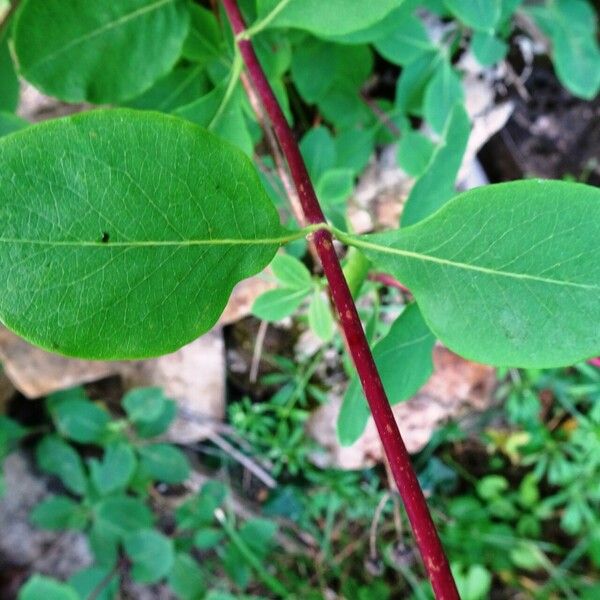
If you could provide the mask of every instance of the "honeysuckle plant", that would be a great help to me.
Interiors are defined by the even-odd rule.
[[[341,437],[352,441],[362,430],[369,405],[437,598],[456,598],[459,594],[388,401],[401,401],[419,388],[431,373],[431,351],[436,338],[463,357],[496,366],[557,367],[600,354],[600,190],[582,184],[533,180],[486,186],[455,196],[454,183],[470,131],[459,73],[451,60],[463,35],[483,65],[502,60],[518,1],[278,0],[224,0],[213,8],[183,0],[123,0],[91,3],[78,0],[24,0],[9,7],[0,38],[2,131],[21,129],[0,139],[0,274],[0,320],[13,331],[42,348],[68,356],[92,359],[140,359],[172,352],[213,328],[236,283],[267,268],[280,250],[305,239],[320,262],[340,330],[356,369],[340,418]],[[394,128],[402,132],[398,161],[418,178],[405,206],[399,229],[359,236],[346,225],[337,202],[347,194],[378,141],[388,141]],[[370,268],[390,275],[409,289],[414,299],[372,351],[363,330],[334,240],[357,256],[365,279]],[[599,87],[597,59],[584,79],[561,67],[565,53],[597,52],[593,25],[582,22],[590,6],[581,2],[553,2],[526,12],[550,37],[559,74],[572,90],[588,97]],[[15,117],[17,73],[48,94],[65,101],[118,105],[31,126]],[[373,47],[385,58],[403,67],[393,108],[382,102],[371,112],[360,92],[373,67]],[[290,124],[294,118],[284,77],[288,72],[303,101],[316,106],[337,136],[331,141],[326,131],[300,147]],[[313,303],[323,316],[325,297],[307,272],[278,261],[274,268],[301,301],[314,292]],[[439,14],[456,16],[454,31],[439,41],[430,40],[415,11],[422,6]],[[249,158],[265,130],[279,168],[258,170]],[[282,181],[297,203],[292,211],[277,209]],[[411,128],[408,116],[421,115],[431,127],[431,137]],[[577,5],[578,37],[568,33],[576,22],[567,18]],[[383,111],[387,130],[377,117]]]

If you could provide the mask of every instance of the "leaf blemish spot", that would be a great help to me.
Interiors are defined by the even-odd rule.
[[[107,232],[105,231],[102,233],[101,242],[105,244],[109,242],[110,238],[110,234]]]

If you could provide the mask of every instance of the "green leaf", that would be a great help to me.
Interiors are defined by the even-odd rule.
[[[460,77],[447,60],[442,60],[438,65],[431,79],[427,85],[424,98],[424,114],[425,118],[435,132],[442,133],[449,117],[456,105],[464,99],[464,93]]]
[[[203,575],[197,562],[190,555],[183,553],[178,553],[175,557],[173,565],[168,577],[168,584],[181,600],[198,600],[204,597],[205,588]]]
[[[245,522],[241,527],[239,531],[239,535],[242,539],[250,548],[260,561],[264,559],[274,544],[274,540],[277,529],[277,525],[275,521],[262,518],[253,518]]]
[[[136,582],[148,584],[157,582],[166,576],[173,566],[175,557],[172,541],[157,531],[150,529],[134,532],[125,539],[124,546],[126,554],[133,563],[132,572],[132,577]]]
[[[414,224],[432,214],[455,195],[455,181],[467,144],[470,133],[470,122],[467,114],[461,105],[456,105],[449,118],[442,139],[433,154],[424,173],[415,183],[405,204],[401,218],[403,226]]]
[[[562,84],[575,95],[587,99],[593,99],[600,90],[600,49],[597,39],[597,17],[593,8],[585,0],[557,0],[544,6],[534,6],[528,9],[538,25],[551,40],[553,60],[557,75]]]
[[[298,289],[283,287],[272,290],[266,292],[257,298],[252,307],[252,314],[258,318],[268,321],[278,321],[294,313],[300,306],[310,292],[310,289]]]
[[[228,76],[208,93],[190,104],[180,107],[173,112],[175,114],[205,128],[240,148],[247,155],[252,155],[253,143],[245,121],[242,108],[244,99],[240,87],[236,85],[231,92],[229,88],[230,76]]]
[[[195,496],[180,506],[176,511],[175,515],[177,523],[180,528],[187,529],[204,527],[212,525],[214,521],[214,511],[223,504],[226,496],[226,489],[223,484],[217,481],[208,481]]]
[[[354,173],[352,169],[342,168],[335,168],[324,173],[318,180],[316,184],[315,189],[317,196],[322,204],[327,207],[336,204],[346,202],[352,194],[354,187]]]
[[[446,7],[460,20],[467,25],[475,29],[484,31],[493,30],[501,15],[501,0],[444,0]]]
[[[206,76],[203,72],[203,67],[198,65],[183,65],[177,67],[164,77],[142,95],[127,103],[128,107],[144,110],[157,110],[163,112],[173,112],[178,108],[191,103],[208,92],[210,88]]]
[[[202,528],[195,533],[194,540],[194,546],[201,550],[207,550],[215,547],[222,541],[225,535],[221,529],[211,528]]]
[[[35,574],[31,577],[23,587],[19,590],[18,600],[80,600],[78,593],[70,586],[47,577]]]
[[[471,46],[472,51],[479,63],[483,66],[492,66],[504,58],[508,50],[508,44],[491,33],[485,32],[475,32],[472,39]]]
[[[300,148],[308,170],[313,181],[317,181],[321,176],[329,170],[335,167],[336,159],[336,147],[332,136],[329,130],[323,126],[319,126],[311,129],[304,135],[300,144]]]
[[[460,597],[464,600],[483,600],[489,597],[489,593],[491,588],[492,576],[490,572],[484,567],[478,564],[474,564],[469,566],[465,573],[460,567],[453,565],[452,570],[454,576],[460,593]]]
[[[86,477],[82,461],[78,453],[69,445],[57,436],[49,435],[44,437],[36,449],[36,457],[39,467],[46,472],[59,477],[67,489],[79,495],[85,495],[87,488],[87,484]]]
[[[359,92],[360,88],[371,72],[373,65],[373,55],[368,45],[344,46],[307,37],[294,49],[291,68],[292,78],[301,96],[309,103],[318,103],[322,110],[333,104],[331,110],[337,118],[345,117],[336,113],[343,110],[343,105],[332,102],[331,98],[344,93],[352,98],[341,98],[347,103],[353,99],[361,103]],[[351,123],[352,127],[357,123]]]
[[[136,466],[136,459],[132,448],[128,443],[122,442],[118,442],[108,445],[101,462],[94,459],[90,461],[90,472],[91,480],[98,492],[102,495],[107,495],[126,488],[134,473]]]
[[[407,174],[417,177],[423,174],[429,163],[435,150],[435,146],[431,139],[419,132],[412,130],[407,130],[402,136],[398,148],[398,164]]]
[[[0,33],[0,111],[4,111],[11,113],[15,111],[17,107],[19,98],[19,84],[9,49],[7,40],[7,36]]]
[[[280,284],[286,287],[296,289],[307,289],[312,287],[312,278],[310,272],[304,264],[299,260],[288,254],[277,254],[271,263],[271,267],[276,278]]]
[[[142,438],[150,438],[159,436],[167,432],[177,413],[177,407],[176,402],[168,398],[165,402],[163,409],[159,416],[155,419],[150,421],[139,421],[135,422],[135,428],[138,436]]]
[[[54,496],[46,499],[35,506],[30,516],[31,522],[38,527],[51,530],[72,529],[83,529],[87,522],[87,515],[81,504],[65,496]]]
[[[398,21],[396,26],[389,35],[376,41],[374,45],[378,52],[389,61],[395,64],[403,66],[407,65],[424,54],[433,50],[433,45],[421,20],[411,14],[405,14],[402,19]]]
[[[479,496],[483,499],[488,501],[502,496],[505,491],[509,488],[509,484],[505,477],[497,475],[489,475],[482,478],[477,484],[476,489]]]
[[[95,518],[97,526],[103,529],[104,537],[113,537],[117,539],[121,539],[131,533],[151,527],[153,522],[153,515],[149,508],[140,500],[125,496],[116,496],[104,499],[97,503],[94,507]]]
[[[395,101],[395,106],[401,113],[410,114],[421,115],[424,95],[427,85],[433,74],[440,60],[442,60],[442,55],[436,51],[431,51],[423,54],[403,68],[402,72],[397,82]]]
[[[223,40],[220,27],[216,17],[213,12],[206,8],[195,3],[190,3],[188,7],[191,19],[189,33],[184,44],[182,54],[184,58],[194,61],[203,65],[214,59],[222,59],[222,48]]]
[[[94,591],[101,588],[101,592],[95,596],[95,600],[114,600],[117,596],[119,588],[119,577],[115,574],[110,578],[111,571],[106,568],[96,566],[92,566],[76,573],[69,579],[69,583],[78,593],[81,599],[89,599]]]
[[[329,0],[325,2],[318,0],[258,0],[257,4],[259,17],[269,18],[268,27],[288,27],[306,30],[317,36],[325,37],[332,36],[340,36],[365,29],[385,18],[390,12],[401,5],[402,0],[377,0],[377,2],[364,2],[364,0]]]
[[[95,443],[100,441],[106,432],[110,417],[106,411],[95,404],[88,400],[67,400],[57,404],[51,412],[57,428],[60,434],[75,441],[82,443]]]
[[[332,339],[335,329],[333,316],[329,304],[324,298],[320,291],[315,291],[308,310],[308,323],[313,332],[324,342],[328,342]]]
[[[121,0],[110,4],[80,0],[25,0],[17,14],[14,26],[14,45],[22,76],[46,93],[69,102],[87,101],[100,104],[127,100],[138,95],[171,70],[179,57],[188,32],[189,18],[185,0]]]
[[[141,467],[155,480],[170,484],[176,484],[184,482],[189,477],[190,471],[190,467],[186,456],[179,449],[172,445],[168,444],[155,444],[148,446],[144,446],[139,449]]]
[[[163,390],[158,387],[146,387],[144,388],[138,388],[131,390],[124,395],[122,403],[129,419],[135,423],[154,421],[159,418],[163,411],[167,400]]]
[[[373,154],[375,144],[373,132],[359,129],[351,129],[339,133],[334,140],[336,151],[336,166],[351,169],[355,176],[362,172]]]
[[[409,305],[395,322],[387,335],[374,345],[373,354],[388,397],[392,405],[407,399],[416,393],[421,386],[427,381],[433,371],[432,354],[435,338],[425,323],[417,306],[415,303]],[[358,378],[354,377],[351,381],[345,395],[337,424],[338,437],[342,446],[348,446],[354,443],[362,434],[370,416],[370,412]]]
[[[541,368],[569,365],[600,354],[600,271],[597,260],[600,240],[600,190],[584,185],[553,181],[530,180],[482,187],[459,195],[427,220],[409,228],[354,239],[356,244],[379,269],[391,273],[411,289],[430,328],[450,349],[472,360],[499,366],[515,366]]]
[[[0,137],[4,136],[24,128],[30,124],[27,121],[17,116],[7,112],[0,112]]]
[[[0,219],[4,224],[0,247],[0,274],[6,285],[0,299],[0,318],[6,326],[35,344],[66,355],[98,359],[151,357],[173,351],[211,329],[222,311],[235,284],[265,268],[283,242],[298,238],[283,229],[251,163],[239,151],[203,130],[181,120],[156,113],[143,113],[127,110],[100,110],[37,125],[0,140]]]

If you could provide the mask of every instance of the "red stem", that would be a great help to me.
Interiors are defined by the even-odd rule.
[[[329,231],[320,230],[313,234],[313,241],[322,265],[348,346],[368,402],[398,489],[404,502],[414,535],[436,597],[442,600],[455,600],[459,597],[449,565],[393,414],[354,303],[333,244],[333,240]],[[234,32],[238,39],[239,48],[252,82],[270,119],[288,164],[307,222],[314,224],[326,222],[297,143],[264,73],[250,41],[240,37],[247,29],[236,0],[222,0]]]
[[[368,277],[369,280],[380,283],[388,287],[394,288],[404,293],[409,293],[409,290],[401,283],[392,276],[388,274],[384,273],[376,273],[370,273]]]

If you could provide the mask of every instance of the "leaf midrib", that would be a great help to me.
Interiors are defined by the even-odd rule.
[[[33,70],[51,61],[62,54],[81,44],[101,35],[106,32],[117,28],[126,23],[153,11],[157,10],[163,6],[173,3],[176,0],[158,0],[154,3],[122,16],[115,20],[105,24],[98,28],[82,35],[72,40],[66,45],[43,57],[43,59],[32,65],[28,70]]]
[[[386,254],[390,254],[451,267],[478,272],[491,276],[505,277],[520,280],[534,281],[540,283],[570,287],[588,290],[600,291],[600,285],[587,284],[555,279],[522,273],[498,270],[490,268],[451,260],[420,253],[381,245],[345,235],[342,236],[346,239],[341,240],[357,247],[372,250]],[[338,231],[336,234],[339,239]]]
[[[130,247],[138,248],[149,247],[197,246],[244,245],[271,245],[275,244],[279,245],[296,240],[304,236],[306,232],[302,231],[290,235],[276,238],[258,238],[254,239],[232,238],[224,238],[193,240],[159,240],[137,241],[111,241],[107,242],[83,240],[37,240],[13,238],[0,238],[0,244],[15,244],[45,246],[70,247],[97,247],[101,248]]]

